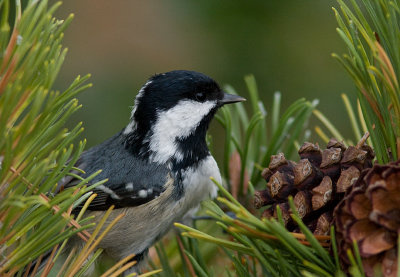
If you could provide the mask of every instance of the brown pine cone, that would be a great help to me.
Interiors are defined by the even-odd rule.
[[[326,149],[321,150],[318,144],[304,143],[299,150],[300,162],[288,161],[282,153],[272,156],[269,166],[261,173],[267,182],[266,189],[254,192],[254,206],[258,209],[264,206],[269,206],[263,213],[263,217],[277,217],[276,206],[280,207],[287,229],[292,232],[299,230],[290,217],[291,212],[287,200],[289,196],[293,196],[295,205],[300,216],[306,225],[317,235],[325,235],[329,233],[332,222],[332,214],[335,207],[344,196],[346,191],[358,178],[362,169],[371,167],[374,154],[371,148],[365,144],[366,136],[355,146],[345,147],[343,143],[335,139],[330,139]]]
[[[340,260],[345,267],[350,265],[347,254],[348,249],[353,250],[353,241],[357,242],[364,267],[367,276],[374,276],[374,268],[379,265],[384,276],[397,276],[397,249],[398,233],[400,229],[400,160],[386,165],[375,165],[371,169],[363,171],[360,177],[334,211],[334,222],[336,230],[337,241]]]

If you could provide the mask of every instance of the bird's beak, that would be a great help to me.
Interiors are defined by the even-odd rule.
[[[246,101],[246,99],[240,96],[226,93],[224,93],[224,95],[222,99],[220,101],[221,105],[229,104],[233,103]]]

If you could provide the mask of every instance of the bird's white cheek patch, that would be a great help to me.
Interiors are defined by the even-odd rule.
[[[154,161],[162,163],[168,161],[172,156],[179,160],[183,158],[183,155],[177,149],[176,139],[183,139],[192,134],[199,125],[203,118],[217,105],[216,101],[199,102],[191,100],[182,100],[175,106],[167,111],[163,111],[158,114],[157,120],[152,129],[152,134],[150,138],[150,148],[153,153],[155,153],[152,157]]]

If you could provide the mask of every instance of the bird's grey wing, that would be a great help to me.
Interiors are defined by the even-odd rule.
[[[147,188],[140,183],[136,183],[134,186],[132,182],[125,183],[111,184],[108,181],[105,185],[101,185],[92,191],[97,195],[94,199],[90,204],[88,208],[90,210],[107,210],[112,204],[116,208],[128,207],[132,207],[141,205],[153,200],[161,194],[165,189],[158,186],[153,188]]]
[[[80,177],[87,177],[100,169],[103,171],[92,179],[90,185],[102,180],[109,179],[106,183],[98,186],[92,190],[97,195],[87,208],[90,210],[106,210],[113,204],[115,208],[130,207],[144,204],[158,197],[165,189],[164,185],[170,178],[167,167],[160,165],[152,164],[137,158],[121,146],[118,134],[103,143],[90,149],[82,154],[75,166],[85,171],[85,174],[80,173]],[[72,187],[78,183],[78,179],[74,178],[68,178],[58,187],[67,188]],[[78,210],[82,207],[77,207]]]

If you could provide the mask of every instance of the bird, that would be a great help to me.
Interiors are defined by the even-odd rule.
[[[129,122],[121,131],[98,145],[83,152],[75,165],[81,172],[81,177],[87,177],[101,169],[103,171],[89,182],[93,184],[107,178],[107,182],[96,187],[91,191],[97,195],[87,208],[85,215],[92,216],[99,221],[110,206],[115,206],[107,220],[106,225],[123,212],[124,215],[101,241],[98,247],[115,260],[119,260],[133,253],[137,264],[125,273],[137,272],[141,267],[150,247],[169,231],[174,222],[180,221],[186,214],[196,208],[202,200],[217,197],[217,188],[210,178],[212,177],[221,184],[221,176],[217,163],[209,151],[206,141],[206,133],[210,123],[218,109],[227,104],[245,101],[241,96],[225,93],[213,79],[199,72],[184,70],[176,70],[151,76],[139,91],[135,99]],[[68,176],[58,184],[59,190],[71,189],[80,182],[79,178]],[[71,239],[72,246],[83,242],[79,238]],[[78,207],[74,212],[80,212]]]

